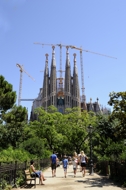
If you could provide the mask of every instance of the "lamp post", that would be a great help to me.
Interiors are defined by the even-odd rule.
[[[90,139],[90,175],[94,175],[93,166],[92,153],[92,126],[90,124],[88,127]]]

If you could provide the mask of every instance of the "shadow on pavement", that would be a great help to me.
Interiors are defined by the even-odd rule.
[[[29,189],[35,186],[34,185],[34,184],[25,184],[20,187],[21,188]]]
[[[91,187],[100,187],[113,185],[113,181],[112,183],[109,179],[105,178],[98,178],[100,179],[96,178],[91,178],[89,179],[77,180],[75,181],[79,183],[83,183],[87,186],[84,187],[87,188],[90,186]]]

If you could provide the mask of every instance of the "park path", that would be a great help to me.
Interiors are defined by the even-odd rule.
[[[56,177],[54,177],[52,178],[51,172],[51,168],[48,168],[48,169],[44,171],[44,175],[47,180],[43,182],[46,184],[44,185],[39,185],[38,182],[38,178],[37,181],[36,190],[41,190],[39,189],[46,190],[82,190],[86,189],[87,190],[96,190],[100,189],[105,190],[122,190],[122,188],[115,186],[111,181],[107,179],[107,177],[100,176],[95,173],[94,174],[93,176],[89,175],[88,170],[85,177],[82,177],[82,173],[78,169],[76,177],[74,179],[73,173],[73,169],[71,165],[68,167],[67,178],[64,178],[64,174],[62,166],[61,166],[57,168]],[[30,187],[26,186],[28,187],[22,188],[19,190],[26,190],[26,188],[30,190],[32,188],[34,188],[34,186]]]

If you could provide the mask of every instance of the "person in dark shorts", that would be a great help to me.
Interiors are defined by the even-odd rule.
[[[57,162],[58,158],[57,160],[57,156],[54,151],[53,153],[50,157],[51,162],[52,176],[52,177],[56,177],[56,172]]]
[[[86,169],[86,164],[88,160],[87,156],[84,154],[84,151],[81,151],[80,159],[82,171],[82,176],[85,177]]]

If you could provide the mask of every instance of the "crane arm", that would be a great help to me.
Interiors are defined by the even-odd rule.
[[[107,55],[95,52],[87,50],[80,48],[79,48],[75,46],[68,46],[72,49],[74,49],[87,52],[94,54],[100,55],[101,56],[105,56],[111,58],[116,59],[118,58]]]
[[[34,42],[34,44],[39,45],[45,46],[43,45],[52,46],[56,46],[56,43],[55,45],[53,44],[45,44],[37,42]]]
[[[96,54],[102,56],[103,56],[111,58],[116,59],[118,58],[107,55],[95,52],[94,52],[87,50],[82,49],[82,51],[88,52],[94,54]],[[80,51],[81,51],[81,50],[80,49]]]
[[[25,70],[23,70],[34,82],[36,80],[28,74]]]
[[[34,42],[34,44],[39,45],[45,46],[43,45],[50,46],[59,46],[60,48],[64,47],[68,47],[68,48],[72,46],[68,45],[58,44],[46,44],[38,42]],[[74,45],[73,47],[75,47]]]
[[[16,66],[19,67],[21,72],[25,72],[31,79],[35,81],[35,79],[34,78],[30,76],[31,75],[27,73],[20,64],[17,63]]]
[[[47,44],[36,42],[34,44],[41,45],[45,46],[43,45],[52,46],[59,46],[60,48],[64,47],[78,50],[83,51],[90,53],[95,54],[102,56],[108,57],[111,58],[116,59],[118,58],[107,55],[95,52],[87,50],[80,48],[77,47],[72,45],[68,45],[58,44]]]

